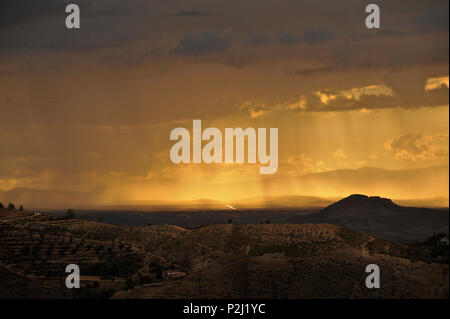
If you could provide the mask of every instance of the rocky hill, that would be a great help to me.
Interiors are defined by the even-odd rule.
[[[355,194],[347,197],[323,209],[316,214],[304,217],[293,218],[292,222],[303,223],[307,222],[314,223],[328,223],[342,226],[355,231],[390,240],[408,242],[423,241],[434,233],[444,232],[448,232],[449,228],[449,213],[448,209],[435,209],[411,207],[407,207],[398,205],[389,199],[374,196],[370,197],[363,195]]]
[[[391,199],[374,196],[371,197],[358,194],[353,194],[328,206],[319,213],[323,216],[340,218],[338,217],[358,217],[370,215],[384,215],[389,216],[406,210],[404,208],[394,203]]]

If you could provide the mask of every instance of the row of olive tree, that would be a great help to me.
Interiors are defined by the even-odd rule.
[[[14,204],[12,203],[8,203],[7,209],[10,210],[16,210],[16,208]],[[0,209],[4,209],[6,207],[3,205],[4,204],[0,202]],[[23,211],[23,206],[22,204],[19,208],[20,211]]]

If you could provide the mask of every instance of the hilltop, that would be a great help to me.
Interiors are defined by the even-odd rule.
[[[311,216],[295,218],[296,222],[328,223],[338,225],[360,232],[391,240],[408,241],[420,241],[424,240],[433,233],[448,232],[449,218],[449,214],[448,209],[437,209],[410,207],[401,206],[393,202],[391,199],[374,196],[370,197],[365,195],[353,194],[332,204]]]
[[[392,215],[403,211],[407,209],[396,204],[390,199],[377,196],[369,196],[357,194],[353,194],[332,204],[325,208],[319,214],[324,217],[363,217],[367,217],[367,215],[376,215],[380,216],[385,215]]]

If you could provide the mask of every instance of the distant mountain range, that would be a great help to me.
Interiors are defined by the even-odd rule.
[[[278,186],[281,191],[283,189],[282,185],[289,185],[294,189],[296,194],[316,196],[324,196],[320,194],[330,194],[341,197],[356,193],[367,194],[373,194],[392,198],[407,199],[416,199],[442,197],[448,198],[449,188],[449,169],[448,165],[415,169],[395,170],[389,170],[380,168],[366,167],[358,169],[346,169],[310,174],[302,176],[291,177],[277,177],[268,181],[265,185],[268,189],[273,189]],[[444,206],[448,206],[448,199]]]
[[[7,191],[0,191],[0,201],[5,203],[12,202],[18,205],[22,204],[30,208],[57,208],[61,209],[74,208],[99,208],[118,209],[131,208],[144,210],[209,209],[231,209],[230,206],[240,209],[263,208],[283,208],[288,209],[302,207],[324,207],[343,197],[353,193],[373,194],[395,198],[398,203],[407,206],[434,207],[449,207],[448,195],[449,187],[449,166],[435,166],[427,168],[400,170],[390,170],[368,167],[354,170],[346,169],[298,176],[286,177],[276,176],[258,181],[240,182],[215,185],[219,189],[227,190],[232,189],[242,198],[229,202],[225,202],[212,199],[201,199],[189,201],[169,200],[121,201],[114,203],[106,203],[102,199],[107,197],[108,189],[104,188],[88,192],[83,192],[59,190],[39,190],[27,188],[17,188]],[[251,196],[262,187],[268,190],[268,196]],[[334,194],[328,198],[316,196],[320,194]],[[205,189],[211,186],[205,183]]]
[[[384,239],[400,241],[423,241],[434,233],[449,232],[449,208],[427,208],[402,206],[400,202],[382,197],[354,194],[339,200],[335,200],[309,196],[287,196],[262,198],[252,198],[229,203],[207,199],[169,203],[163,201],[141,202],[136,202],[132,205],[106,206],[93,206],[87,209],[76,209],[77,215],[90,220],[96,220],[100,215],[106,222],[118,225],[160,225],[169,224],[192,227],[233,222],[239,224],[256,224],[267,221],[277,224],[332,224],[342,226],[351,230],[376,236]],[[31,194],[37,196],[43,193],[38,191],[23,191],[16,193],[10,192],[16,195]],[[70,193],[60,192],[56,198],[61,201],[69,199]],[[64,210],[52,210],[56,214],[64,215]],[[56,206],[58,201],[48,202]],[[85,194],[75,193],[78,197]],[[16,198],[16,203],[23,203]]]

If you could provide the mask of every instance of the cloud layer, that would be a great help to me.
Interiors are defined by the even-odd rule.
[[[307,190],[300,176],[343,169],[358,169],[368,166],[396,170],[448,165],[448,46],[448,1],[438,0],[402,1],[378,1],[382,14],[381,30],[370,30],[365,27],[365,4],[358,0],[338,1],[251,0],[241,1],[180,0],[164,1],[119,0],[77,1],[81,9],[81,30],[67,30],[64,25],[66,0],[2,0],[0,8],[0,189],[23,187],[92,191],[104,202],[116,198],[141,199],[169,195],[177,197],[184,196],[183,187],[191,184],[189,196],[200,198],[212,194],[232,197],[246,189],[243,185],[255,185],[255,194],[265,196],[280,192]],[[169,132],[175,127],[190,127],[193,119],[201,119],[205,126],[224,127],[278,127],[280,136],[278,182],[262,179],[252,165],[208,166],[177,166],[169,161]],[[310,191],[319,193],[326,188],[322,185]]]

